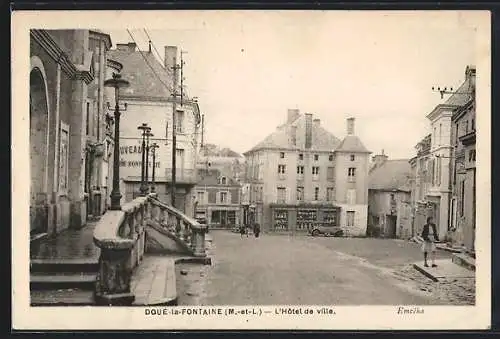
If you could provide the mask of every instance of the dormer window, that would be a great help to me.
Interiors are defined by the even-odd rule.
[[[227,181],[226,177],[222,176],[224,177],[220,177],[219,180],[219,184],[224,185],[228,184],[227,183]]]
[[[284,152],[280,152],[280,157],[282,160],[285,156],[285,153]]]
[[[318,161],[319,157],[318,153],[317,155],[316,153],[314,156],[314,161]]]
[[[330,154],[329,157],[329,161],[333,161],[333,154]]]
[[[353,161],[355,161],[355,155],[353,154],[350,155],[350,160]]]
[[[303,160],[303,154],[299,154],[299,160]]]

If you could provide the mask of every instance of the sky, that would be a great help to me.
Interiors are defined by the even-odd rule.
[[[183,22],[170,25],[167,19],[161,29],[144,27],[129,29],[140,49],[148,50],[148,39],[143,28],[147,30],[155,47],[163,55],[164,45],[175,45],[185,51],[184,77],[189,95],[198,97],[200,108],[205,117],[205,141],[243,153],[262,140],[286,120],[287,108],[298,108],[303,113],[312,113],[314,118],[319,118],[323,127],[341,139],[346,135],[346,117],[356,117],[355,131],[369,150],[378,155],[383,149],[390,159],[412,158],[415,154],[414,146],[430,131],[430,123],[425,116],[438,104],[443,102],[439,94],[431,90],[432,85],[458,88],[463,81],[466,66],[476,63],[476,37],[473,28],[462,14],[445,12],[430,14],[411,12],[402,13],[354,12],[262,12],[231,13],[226,15],[182,16]],[[125,29],[104,30],[110,34],[113,44],[132,42],[131,38]]]

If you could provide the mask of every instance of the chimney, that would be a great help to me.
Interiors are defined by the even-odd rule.
[[[136,48],[137,46],[135,42],[130,42],[126,44],[117,44],[117,50],[123,51],[134,52],[136,51]]]
[[[297,119],[300,115],[300,113],[299,109],[288,109],[287,118],[287,123],[291,123]]]
[[[373,156],[372,158],[373,164],[373,168],[378,167],[380,166],[387,161],[388,157],[388,156],[384,154],[384,151],[383,148],[381,154]]]
[[[177,46],[165,46],[164,59],[164,65],[167,70],[172,70],[172,68],[177,62]]]
[[[314,127],[318,128],[319,126],[320,128],[320,122],[321,122],[319,118],[317,118],[313,120],[313,123]]]
[[[347,134],[350,135],[354,135],[354,128],[355,118],[352,117],[347,119]]]
[[[310,149],[312,145],[312,114],[310,113],[305,113],[305,147],[306,149]]]

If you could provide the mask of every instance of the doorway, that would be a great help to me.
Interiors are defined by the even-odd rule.
[[[392,215],[387,215],[386,218],[387,222],[387,226],[386,231],[387,229],[386,236],[389,238],[396,238],[397,236],[397,232],[396,234],[397,229],[396,227],[397,221],[397,217]]]

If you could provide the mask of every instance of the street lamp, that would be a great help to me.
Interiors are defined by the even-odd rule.
[[[115,90],[115,100],[114,123],[115,127],[114,136],[114,147],[113,170],[113,185],[111,195],[111,203],[110,210],[121,210],[120,200],[122,196],[120,192],[119,183],[120,178],[119,171],[119,142],[120,120],[119,95],[119,89],[124,88],[129,86],[129,82],[121,78],[120,74],[113,73],[112,79],[104,80],[104,86],[109,87],[113,87]]]
[[[148,175],[149,169],[149,145],[150,137],[153,137],[153,134],[151,133],[151,129],[148,129],[145,134],[146,138],[146,142],[145,153],[146,151],[145,158],[145,166],[146,164],[145,173],[145,178],[146,194],[149,190],[149,173]]]
[[[150,147],[151,148],[152,156],[152,179],[151,192],[154,193],[155,193],[156,189],[155,188],[155,171],[156,149],[160,147],[159,146],[157,143],[153,143]]]
[[[152,129],[146,124],[148,123],[142,123],[142,125],[138,126],[138,130],[142,130],[142,145],[141,149],[142,153],[141,172],[141,184],[140,188],[141,196],[145,196],[147,191],[147,186],[145,182],[145,166],[146,158],[145,160],[146,152],[146,134]]]

